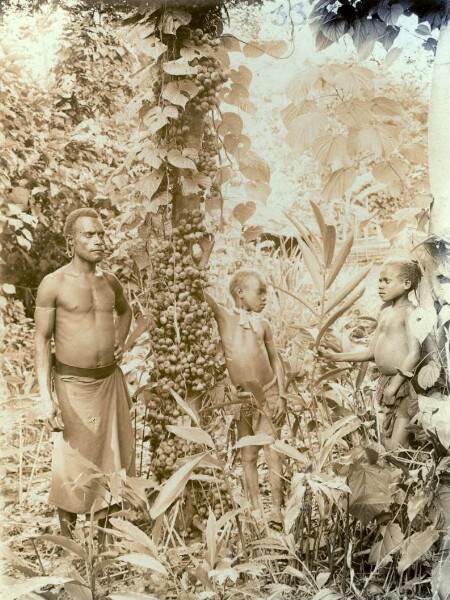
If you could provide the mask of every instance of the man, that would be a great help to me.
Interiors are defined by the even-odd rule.
[[[82,208],[69,213],[64,228],[71,262],[45,277],[38,288],[35,315],[36,333],[35,337],[36,367],[42,402],[42,414],[55,431],[52,466],[52,480],[49,500],[58,507],[62,535],[70,537],[78,514],[89,514],[95,500],[102,496],[94,478],[80,482],[80,475],[90,474],[89,462],[106,474],[125,469],[128,475],[134,475],[134,440],[129,410],[130,400],[123,374],[117,364],[122,355],[122,348],[130,329],[132,313],[119,282],[113,274],[102,270],[98,266],[104,255],[104,228],[96,211],[90,208]],[[51,351],[51,339],[54,338],[56,359],[53,374],[57,403],[53,397],[51,385],[52,366]],[[107,507],[107,499],[95,505],[101,509]],[[95,516],[105,518],[100,510]]]

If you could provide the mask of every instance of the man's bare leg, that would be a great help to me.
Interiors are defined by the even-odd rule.
[[[409,448],[408,433],[407,427],[410,425],[410,419],[403,417],[397,417],[395,421],[394,426],[391,437],[386,439],[386,443],[385,445],[387,450],[395,450],[401,447],[404,448]]]
[[[66,511],[58,507],[58,513],[60,524],[61,534],[65,537],[69,538],[73,538],[73,531],[75,528],[77,518],[77,514]]]
[[[282,458],[280,453],[270,449],[267,445],[264,448],[265,457],[268,467],[268,477],[272,495],[272,516],[281,523],[282,493],[283,484],[282,479]]]

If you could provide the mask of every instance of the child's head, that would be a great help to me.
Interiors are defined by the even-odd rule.
[[[265,307],[267,299],[267,286],[263,275],[258,271],[254,269],[239,269],[233,276],[230,282],[229,290],[235,301],[236,306],[256,312],[261,312]]]
[[[421,276],[420,268],[417,261],[409,259],[388,259],[381,267],[379,278],[379,293],[384,302],[396,300],[402,296],[407,296],[410,291],[417,289]]]

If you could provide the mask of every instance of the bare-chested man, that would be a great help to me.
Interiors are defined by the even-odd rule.
[[[416,394],[406,374],[415,370],[420,360],[420,344],[411,330],[409,319],[414,307],[408,297],[409,292],[417,288],[421,275],[419,266],[415,261],[402,259],[396,260],[392,259],[385,262],[381,269],[379,277],[379,295],[384,302],[376,330],[368,347],[363,349],[345,353],[322,352],[326,361],[339,362],[361,362],[374,360],[381,373],[377,393],[377,398],[384,412],[383,432],[383,442],[388,450],[408,446],[408,427],[411,418],[417,411],[417,401]]]
[[[279,437],[286,410],[284,370],[276,349],[269,321],[259,316],[267,304],[267,286],[262,273],[252,269],[240,269],[232,277],[229,288],[236,306],[231,310],[219,303],[207,292],[203,292],[204,298],[214,313],[223,347],[228,373],[231,381],[238,391],[238,396],[245,401],[236,416],[239,437],[266,433],[274,437]],[[272,495],[272,509],[269,519],[269,524],[276,528],[281,528],[282,486],[282,459],[279,453],[265,445],[264,449]],[[245,446],[241,450],[244,480],[249,498],[254,510],[261,511],[257,466],[258,446]],[[253,394],[246,390],[247,382],[256,381],[263,389],[265,401],[262,407],[254,403]],[[201,243],[203,252],[201,262],[204,266],[208,261],[214,242],[205,238]]]
[[[55,429],[50,501],[58,507],[62,535],[70,536],[76,521],[77,514],[89,514],[99,492],[94,480],[87,484],[77,486],[77,479],[89,472],[89,462],[106,474],[125,469],[129,475],[134,474],[133,434],[130,413],[130,399],[123,375],[117,364],[121,357],[123,345],[128,334],[131,322],[131,310],[118,279],[112,274],[97,267],[104,255],[104,228],[96,211],[88,207],[73,211],[67,218],[64,230],[72,259],[70,263],[45,277],[38,288],[35,317],[36,330],[35,341],[37,374],[42,402],[42,415]],[[56,397],[52,393],[51,341],[54,337],[56,358],[53,373]]]

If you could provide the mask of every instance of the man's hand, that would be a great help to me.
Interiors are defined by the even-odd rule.
[[[40,410],[40,416],[41,420],[45,422],[46,428],[50,431],[62,431],[64,426],[59,408],[57,404],[51,399],[47,399],[42,402]]]
[[[384,389],[383,396],[383,404],[387,406],[391,406],[395,404],[396,400],[396,395],[398,391],[398,387],[391,384]]]
[[[117,342],[115,343],[114,352],[114,357],[115,361],[119,363],[122,359],[123,355],[123,347]]]
[[[334,362],[339,359],[339,354],[328,350],[320,350],[319,353],[319,357],[326,362]]]
[[[284,420],[286,412],[287,402],[284,396],[280,395],[275,406],[273,415],[273,419],[274,423],[278,426],[282,424]]]
[[[201,252],[201,257],[196,261],[203,265],[207,265],[213,248],[215,243],[215,240],[213,234],[205,234],[200,240],[196,240],[196,243],[200,246]]]

